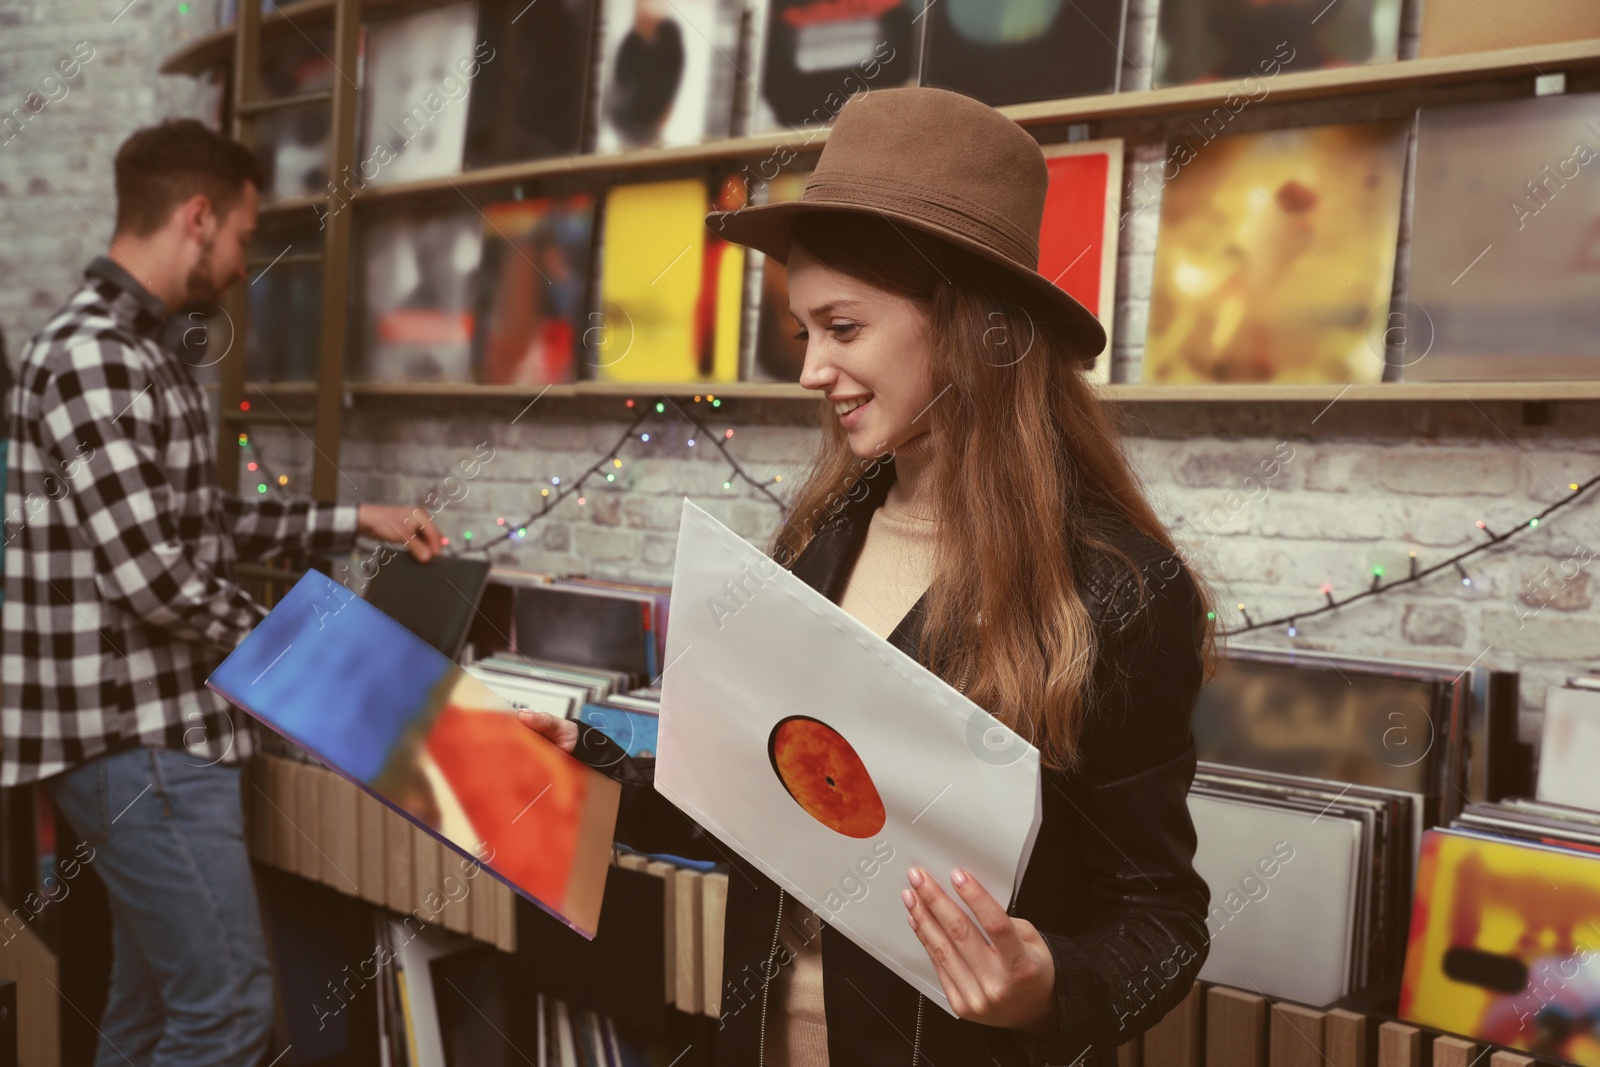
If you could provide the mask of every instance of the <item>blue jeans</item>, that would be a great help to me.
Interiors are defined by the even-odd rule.
[[[90,864],[106,885],[113,916],[113,973],[107,1006],[100,1022],[96,1067],[254,1067],[267,1046],[273,1022],[273,987],[252,873],[244,841],[239,768],[200,764],[185,751],[140,748],[97,758],[48,781],[56,805],[94,851]]]

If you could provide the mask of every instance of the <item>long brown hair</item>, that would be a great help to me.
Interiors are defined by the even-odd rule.
[[[878,216],[818,212],[797,218],[790,240],[828,268],[916,301],[928,316],[933,402],[928,412],[934,448],[923,476],[929,478],[940,521],[932,582],[920,633],[919,658],[952,682],[970,670],[966,695],[1039,748],[1044,766],[1059,769],[1075,766],[1098,651],[1096,629],[1079,592],[1085,578],[1075,564],[1087,550],[1112,554],[1128,566],[1137,584],[1140,610],[1150,594],[1137,565],[1107,537],[1096,515],[1117,514],[1171,551],[1176,546],[1144,496],[1109,413],[1077,367],[1077,356],[1035,310],[1018,303],[1015,277],[954,245]],[[822,443],[768,551],[785,566],[799,555],[825,517],[871,472],[871,461],[857,458],[830,407],[821,404]],[[1201,598],[1200,644],[1208,676],[1214,669],[1213,600],[1205,582],[1190,569]]]

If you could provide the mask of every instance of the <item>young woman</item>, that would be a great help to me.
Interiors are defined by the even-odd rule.
[[[1191,867],[1196,840],[1185,801],[1196,763],[1189,717],[1210,656],[1209,596],[1184,564],[1141,492],[1106,413],[1081,373],[1106,343],[1094,317],[1035,271],[1047,172],[1038,144],[999,112],[959,94],[924,88],[870,91],[844,105],[801,201],[711,214],[708,226],[787,262],[791,310],[807,347],[801,384],[826,396],[821,451],[769,549],[777,561],[955,686],[1041,750],[1044,818],[1014,906],[961,871],[927,871],[886,860],[881,878],[901,878],[907,917],[935,965],[955,1019],[702,831],[651,789],[654,760],[631,760],[599,732],[524,711],[525,723],[626,784],[617,837],[638,848],[726,860],[731,866],[716,1063],[720,1065],[1112,1064],[1115,1047],[1147,1029],[1185,996],[1206,955],[1208,888]],[[1006,763],[1017,757],[991,735],[973,740],[975,758]]]

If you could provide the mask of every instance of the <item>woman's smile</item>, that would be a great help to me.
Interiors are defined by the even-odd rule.
[[[839,417],[841,426],[850,429],[861,423],[867,416],[866,408],[870,405],[872,398],[871,393],[834,400],[834,410]]]

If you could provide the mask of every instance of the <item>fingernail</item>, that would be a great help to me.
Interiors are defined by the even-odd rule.
[[[908,872],[908,878],[912,886],[920,888],[923,881],[923,875],[919,868],[913,867]]]
[[[914,915],[908,915],[908,923],[911,929],[914,931],[918,929],[917,921]]]
[[[908,889],[902,891],[902,897],[903,901],[908,908],[914,908],[916,898],[912,890]]]
[[[967,880],[967,875],[961,869],[954,869],[951,875],[951,881],[953,885],[958,887],[964,885]]]

